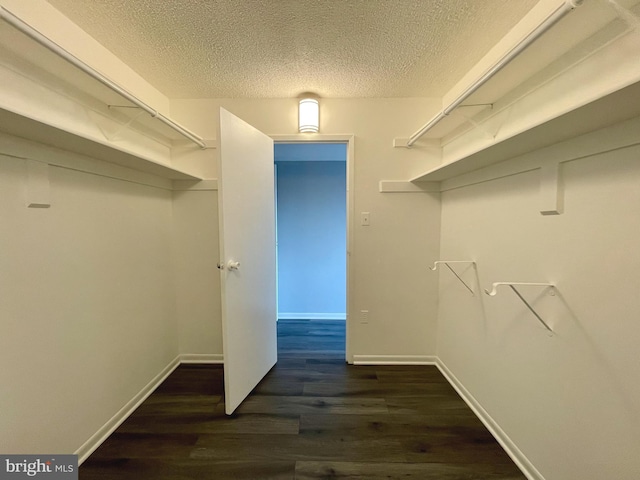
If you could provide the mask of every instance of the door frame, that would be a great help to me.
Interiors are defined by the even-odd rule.
[[[346,320],[345,359],[349,364],[353,364],[353,350],[351,344],[352,335],[351,330],[352,319],[356,317],[351,315],[352,309],[353,278],[352,271],[353,236],[354,206],[354,163],[355,159],[354,152],[354,144],[355,136],[351,134],[331,135],[333,134],[275,134],[270,136],[274,141],[274,143],[339,143],[347,145],[346,160],[346,230],[347,236],[346,243],[347,247],[346,258]]]

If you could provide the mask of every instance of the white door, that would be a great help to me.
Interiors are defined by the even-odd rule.
[[[277,361],[276,254],[275,239],[274,177],[273,140],[221,107],[218,137],[220,150],[218,154],[220,253],[225,399],[225,412],[230,415],[240,404]]]

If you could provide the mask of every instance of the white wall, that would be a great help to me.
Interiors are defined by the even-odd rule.
[[[133,172],[126,181],[76,170],[84,166],[90,171],[94,165],[91,160],[7,136],[0,136],[0,153],[12,146],[12,155],[60,163],[66,157],[73,157],[75,169],[52,166],[48,167],[51,208],[27,208],[27,160],[0,154],[0,344],[0,386],[0,451],[10,453],[75,452],[178,355],[178,337],[176,328],[171,234],[172,222],[172,194],[161,182],[146,184]],[[109,174],[115,177],[127,172],[114,166]]]
[[[410,178],[424,167],[424,153],[419,147],[411,151],[392,148],[392,138],[406,136],[424,121],[424,112],[438,102],[431,99],[322,99],[321,104],[321,134],[355,134],[354,212],[371,212],[371,226],[363,227],[354,222],[353,235],[351,293],[351,344],[354,355],[427,356],[435,353],[435,326],[437,298],[437,277],[425,274],[427,265],[438,257],[440,206],[438,193],[398,193],[380,194],[378,184],[379,180],[394,180]],[[296,134],[297,112],[295,99],[198,99],[171,101],[171,113],[174,118],[208,138],[215,138],[218,108],[222,106],[268,134]],[[176,156],[173,160],[177,166],[183,160],[206,174],[207,178],[216,178],[215,164],[204,157],[199,167],[193,157],[180,158]],[[193,332],[209,327],[202,324],[202,317],[184,320],[195,324],[188,327]],[[360,310],[369,310],[369,324],[361,324],[358,317]],[[212,307],[208,315],[220,315]],[[208,353],[221,353],[212,349]],[[214,247],[209,246],[211,256]]]
[[[216,265],[219,259],[218,216],[217,191],[213,189],[191,190],[184,189],[173,191],[173,221],[176,298],[176,316],[178,324],[180,353],[203,359],[211,360],[211,354],[218,355],[218,360],[222,359],[220,276]]]
[[[494,298],[482,294],[472,298],[449,274],[441,273],[439,319],[438,356],[515,444],[525,460],[532,463],[546,480],[592,479],[636,479],[640,470],[640,382],[640,364],[638,360],[640,298],[637,291],[640,280],[640,167],[639,118],[621,125],[578,138],[445,183],[442,198],[441,255],[448,259],[476,259],[480,285],[485,288],[495,281],[554,282],[558,287],[558,296],[540,295],[540,289],[521,289],[556,332],[551,338],[536,319],[507,287]],[[552,158],[562,159],[565,213],[555,216],[540,215],[540,171],[534,169]]]

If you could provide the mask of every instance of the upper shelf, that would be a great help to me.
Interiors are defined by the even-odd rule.
[[[171,165],[171,150],[174,145],[192,144],[194,150],[200,150],[202,146],[187,140],[181,131],[192,133],[172,120],[158,113],[153,117],[155,110],[117,85],[109,86],[110,80],[102,81],[99,73],[79,60],[77,64],[52,50],[8,22],[0,21],[0,77],[2,84],[0,91],[0,129],[10,134],[35,140],[50,145],[170,179],[198,179],[199,175]],[[3,9],[3,18],[7,18],[9,14]]]
[[[413,182],[427,182],[442,181],[546,147],[583,134],[613,125],[635,117],[640,116],[640,81],[630,86],[603,97],[584,106],[534,127],[505,140],[491,145],[476,152],[437,166],[412,179]]]
[[[439,153],[440,164],[415,177],[411,181],[441,181],[628,119],[640,114],[637,84],[640,80],[640,21],[636,18],[640,13],[640,3],[636,0],[617,0],[625,7],[618,10],[605,2],[586,2],[564,18],[471,95],[462,105],[443,118],[423,138],[429,142],[431,155]],[[440,148],[434,151],[434,144]]]
[[[115,148],[111,145],[104,144],[69,132],[22,115],[0,108],[0,131],[16,136],[91,157],[103,161],[116,164],[171,180],[198,180],[202,178],[187,171],[163,164],[149,157],[145,157],[139,153],[129,152],[122,148]]]

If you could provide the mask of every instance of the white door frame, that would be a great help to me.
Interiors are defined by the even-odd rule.
[[[346,333],[345,356],[348,363],[353,364],[353,355],[351,345],[351,319],[356,318],[351,315],[353,311],[351,304],[351,300],[353,289],[353,275],[351,274],[352,262],[351,257],[353,249],[353,232],[352,223],[354,219],[353,209],[354,205],[354,135],[342,134],[343,135],[321,134],[292,134],[290,135],[274,134],[269,136],[273,139],[275,143],[342,143],[347,145],[346,166],[347,193],[346,204],[347,231],[346,274]]]

